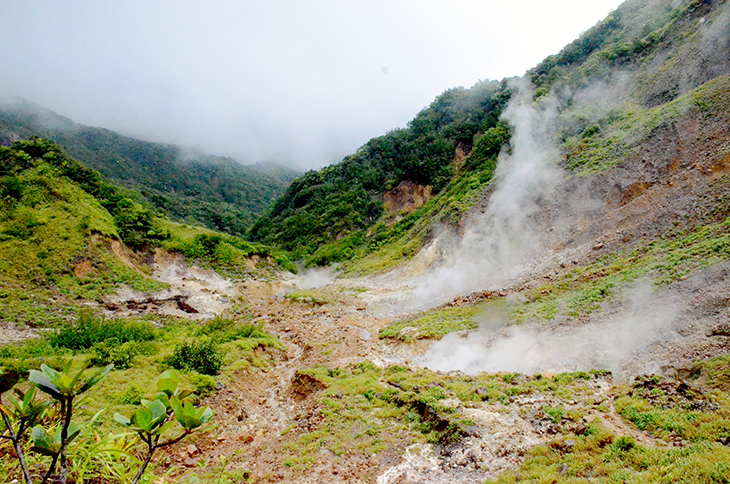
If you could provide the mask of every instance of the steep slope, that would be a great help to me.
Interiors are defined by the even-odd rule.
[[[386,230],[367,231],[378,221],[396,222],[431,198],[431,194],[446,192],[451,183],[483,188],[490,178],[494,159],[509,135],[507,128],[498,122],[499,115],[510,95],[506,82],[481,82],[469,89],[458,88],[446,91],[412,120],[406,128],[394,130],[370,141],[340,163],[316,172],[312,171],[297,179],[277,201],[267,215],[258,220],[249,232],[252,239],[278,245],[315,264],[325,264],[348,259],[365,244],[382,242],[382,237],[389,237]],[[398,203],[388,204],[386,192],[401,190],[408,199],[414,189],[428,194],[403,212]],[[443,217],[454,224],[471,204],[458,199],[444,210]],[[465,156],[473,152],[469,163],[462,166]],[[400,225],[395,231],[404,231]]]
[[[251,237],[288,248],[311,264],[346,262],[351,269],[368,271],[391,268],[404,258],[412,257],[441,230],[463,231],[465,215],[479,202],[491,180],[500,150],[509,153],[510,127],[498,120],[519,82],[515,79],[496,83],[481,82],[470,89],[448,90],[415,118],[408,127],[372,140],[341,163],[299,178],[250,231]],[[554,125],[555,146],[565,154],[564,166],[571,174],[616,162],[628,153],[626,145],[639,142],[625,138],[629,120],[638,120],[645,109],[663,105],[716,77],[730,73],[725,2],[682,2],[628,1],[556,55],[547,58],[522,78],[531,82],[535,100],[555,110]],[[391,200],[414,200],[414,190],[430,193],[416,204],[387,203]]]
[[[254,218],[264,212],[273,200],[280,195],[298,173],[270,162],[246,166],[228,158],[183,150],[178,146],[140,141],[105,129],[81,125],[51,111],[22,100],[15,100],[0,110],[0,141],[4,140],[6,145],[15,140],[37,135],[55,140],[70,156],[115,181],[140,192],[144,198],[156,208],[176,220],[202,224],[211,228],[238,235],[243,234]]]

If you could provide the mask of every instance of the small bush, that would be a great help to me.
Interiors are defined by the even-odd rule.
[[[135,355],[139,354],[136,343],[132,342],[121,343],[115,338],[97,343],[92,347],[94,354],[91,362],[98,366],[105,366],[109,364],[114,364],[115,369],[129,369],[132,365],[132,360]]]
[[[200,335],[210,336],[213,334],[222,332],[230,328],[235,325],[235,321],[231,319],[226,318],[219,316],[217,316],[212,319],[208,320],[195,331],[195,336],[202,336]]]
[[[219,373],[222,366],[222,355],[217,344],[210,340],[202,340],[189,343],[184,343],[176,346],[172,356],[165,362],[175,369],[189,371],[195,371],[204,375],[215,375]]]
[[[195,393],[200,396],[203,397],[215,391],[216,387],[216,380],[212,376],[200,374],[194,372],[190,373],[189,377],[194,389]]]
[[[48,338],[52,346],[79,350],[92,348],[95,344],[107,341],[116,340],[119,345],[131,341],[148,341],[154,339],[155,335],[154,327],[150,323],[141,321],[109,320],[94,317],[91,312],[83,312],[76,321],[66,323],[55,332],[50,334]]]
[[[215,336],[215,340],[221,343],[225,343],[239,339],[266,338],[270,336],[258,325],[249,323],[245,324],[240,324],[233,320],[217,316],[204,324],[195,331],[195,336],[206,336],[211,337]]]

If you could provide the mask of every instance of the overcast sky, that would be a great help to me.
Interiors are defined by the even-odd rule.
[[[457,86],[469,87],[481,79],[500,79],[522,74],[548,55],[555,53],[618,6],[620,0],[480,0],[344,0],[78,1],[0,0],[0,94],[15,94],[42,105],[83,124],[106,127],[134,137],[181,144],[248,163],[266,159],[304,168],[318,167],[337,161],[373,137],[403,126],[445,89]]]

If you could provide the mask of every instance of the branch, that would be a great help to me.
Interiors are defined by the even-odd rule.
[[[0,410],[0,414],[1,414],[6,427],[10,433],[9,437],[4,435],[0,437],[7,438],[12,441],[15,450],[23,472],[24,478],[27,484],[32,484],[32,479],[25,460],[20,443],[20,434],[16,434],[13,430],[9,417],[1,407]]]
[[[51,475],[55,467],[58,458],[58,454],[53,456],[51,464],[48,469],[45,475],[44,476],[41,484],[45,484],[47,482]]]
[[[152,436],[149,436],[149,441],[145,440],[145,444],[146,442],[148,447],[148,452],[144,462],[131,484],[137,484],[141,478],[151,460],[152,456],[157,447],[152,444]]]
[[[192,433],[191,431],[185,430],[184,433],[177,437],[166,442],[161,443],[156,445],[157,448],[165,447],[176,443],[180,441],[184,438]]]

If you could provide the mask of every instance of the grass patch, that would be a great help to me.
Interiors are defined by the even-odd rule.
[[[430,310],[420,314],[413,318],[392,323],[380,330],[379,337],[383,339],[387,338],[405,341],[411,341],[417,339],[439,339],[450,332],[477,328],[478,324],[474,319],[475,315],[484,309],[484,304],[472,306],[439,308]]]
[[[302,290],[298,291],[295,291],[288,293],[284,296],[287,300],[298,303],[306,303],[318,306],[329,304],[333,302],[330,296],[325,296],[321,291],[315,290]]]
[[[560,313],[570,317],[585,316],[614,300],[619,291],[640,279],[653,280],[657,286],[667,285],[730,258],[730,217],[718,223],[702,225],[689,230],[674,230],[664,237],[629,250],[608,254],[597,259],[585,266],[578,267],[543,286],[524,291],[525,303],[513,306],[510,317],[512,321],[521,322],[551,319]]]
[[[612,434],[596,420],[581,432],[569,434],[572,445],[566,447],[565,440],[560,438],[531,450],[525,462],[518,469],[504,473],[490,483],[550,482],[569,483],[586,481],[606,483],[617,482],[648,483],[662,482],[725,483],[730,481],[730,449],[726,446],[730,440],[730,400],[727,392],[728,356],[699,362],[696,367],[696,373],[691,383],[663,379],[655,375],[638,377],[633,384],[615,387],[611,393],[617,412],[637,429],[656,437],[659,447],[646,447],[629,436]],[[546,408],[546,412],[557,419],[556,408]],[[672,443],[678,447],[667,446]]]
[[[274,270],[281,269],[296,273],[298,269],[285,252],[259,243],[251,243],[239,237],[224,234],[200,227],[196,227],[165,220],[157,221],[169,236],[162,244],[167,250],[181,253],[187,257],[198,260],[204,265],[230,277],[239,278],[248,278],[252,275],[270,275]]]

